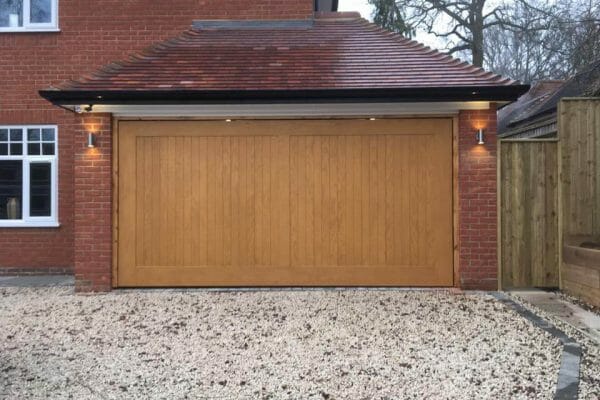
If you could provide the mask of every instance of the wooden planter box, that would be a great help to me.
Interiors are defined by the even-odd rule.
[[[562,274],[562,287],[564,291],[590,304],[600,307],[600,250],[589,248],[581,247],[581,243],[593,241],[591,237],[587,237],[578,236],[566,239],[563,249]]]

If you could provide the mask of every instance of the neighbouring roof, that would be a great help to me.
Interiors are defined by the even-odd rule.
[[[542,82],[533,86],[530,91],[522,96],[514,103],[499,111],[498,122],[498,132],[501,137],[537,137],[555,135],[557,131],[556,122],[556,115],[559,102],[562,98],[594,96],[600,95],[600,60],[596,60],[585,69],[565,82],[555,81]]]
[[[527,118],[531,113],[536,112],[543,103],[559,88],[566,82],[562,80],[545,80],[537,82],[531,86],[530,90],[524,94],[516,101],[502,108],[498,112],[498,133],[501,135],[509,129],[508,124]]]
[[[512,80],[481,69],[383,29],[363,19],[356,13],[322,13],[320,18],[303,21],[196,21],[191,29],[172,39],[157,44],[123,61],[112,63],[93,73],[40,92],[42,96],[56,103],[93,100],[97,103],[121,101],[177,101],[230,100],[234,98],[302,98],[395,97],[408,100],[514,100],[529,87]]]

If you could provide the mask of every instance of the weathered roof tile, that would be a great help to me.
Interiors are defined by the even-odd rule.
[[[470,86],[503,86],[517,84],[517,82],[483,70],[381,28],[361,18],[318,18],[304,28],[268,25],[242,29],[227,29],[191,29],[172,39],[160,43],[123,61],[111,64],[91,74],[61,84],[57,89],[71,91],[136,90],[252,90],[402,88]]]

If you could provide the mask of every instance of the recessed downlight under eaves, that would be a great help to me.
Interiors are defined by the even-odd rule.
[[[273,117],[277,118],[296,117],[346,117],[379,118],[389,116],[422,115],[443,115],[456,114],[461,110],[486,110],[490,108],[490,102],[484,101],[475,101],[471,102],[443,102],[393,103],[342,103],[272,104],[235,104],[231,105],[219,104],[191,104],[175,105],[169,104],[157,105],[113,104],[97,104],[92,108],[92,113],[110,113],[118,117],[191,117],[220,118],[224,120],[231,120],[237,118],[264,118]],[[82,110],[86,106],[78,105],[66,106],[73,110]]]

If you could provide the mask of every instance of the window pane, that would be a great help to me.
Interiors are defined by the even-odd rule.
[[[0,27],[21,27],[23,23],[23,0],[0,0]]]
[[[40,143],[29,143],[28,146],[28,155],[40,155]]]
[[[22,144],[20,143],[11,143],[10,148],[10,154],[13,155],[22,155],[23,149]]]
[[[32,163],[30,166],[30,214],[32,217],[51,216],[51,163]]]
[[[28,140],[31,141],[40,141],[40,129],[28,129]]]
[[[8,141],[8,129],[0,129],[0,141]]]
[[[22,141],[23,136],[22,134],[22,130],[20,129],[11,129],[10,132],[10,140],[13,141]]]
[[[50,129],[46,128],[47,129],[42,129],[42,140],[45,141],[53,141],[55,140],[55,136],[54,129]]]
[[[55,151],[55,144],[53,143],[43,143],[42,145],[43,155],[54,155]]]
[[[22,161],[0,161],[0,220],[13,219],[22,219],[21,208],[22,210]]]
[[[52,16],[51,9],[52,5],[51,4],[52,0],[31,0],[31,4],[30,21],[33,23],[51,23],[51,14]]]

